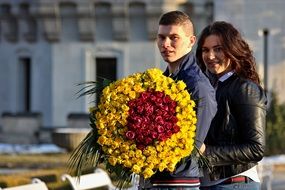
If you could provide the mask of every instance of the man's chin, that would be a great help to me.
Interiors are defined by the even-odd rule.
[[[164,61],[168,63],[174,62],[174,60],[168,57],[163,57]]]

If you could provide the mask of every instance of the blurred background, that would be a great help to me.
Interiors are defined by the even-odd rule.
[[[77,84],[86,81],[96,80],[101,76],[112,80],[119,79],[135,72],[140,72],[152,67],[164,69],[166,65],[161,58],[156,46],[155,40],[159,16],[164,12],[177,9],[184,11],[190,15],[194,24],[196,35],[208,24],[217,20],[224,20],[232,23],[242,34],[249,43],[255,55],[258,69],[269,98],[267,125],[266,133],[267,137],[267,143],[266,156],[279,155],[285,153],[285,144],[283,140],[285,136],[285,86],[284,82],[285,60],[285,1],[280,0],[119,0],[0,0],[0,136],[0,143],[17,144],[32,144],[55,143],[56,139],[63,141],[63,137],[57,134],[66,133],[65,128],[74,128],[68,132],[78,134],[78,128],[84,128],[84,136],[88,127],[88,108],[94,104],[95,97],[84,97],[78,98],[77,92],[83,87]]]

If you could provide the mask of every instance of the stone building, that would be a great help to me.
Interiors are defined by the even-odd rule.
[[[33,113],[32,116],[41,114],[42,127],[49,128],[67,126],[67,120],[70,114],[87,113],[92,98],[83,97],[78,99],[76,92],[82,88],[78,84],[84,81],[96,80],[96,77],[100,76],[112,79],[118,79],[135,72],[143,71],[151,67],[165,68],[165,64],[161,59],[155,41],[158,19],[161,14],[166,11],[178,9],[186,11],[193,19],[196,24],[196,31],[212,20],[212,2],[207,0],[195,0],[189,1],[183,0],[60,0],[0,0],[0,15],[1,19],[0,32],[0,111],[2,115],[0,126],[4,123],[3,115],[16,117],[25,113]]]
[[[225,20],[231,22],[239,29],[249,42],[255,54],[261,76],[268,80],[268,90],[273,89],[279,94],[279,98],[283,103],[285,99],[282,95],[284,88],[284,76],[283,71],[285,66],[284,41],[285,14],[283,10],[285,6],[285,1],[281,0],[179,0],[0,0],[0,106],[0,133],[5,120],[4,116],[36,116],[40,118],[42,127],[46,128],[63,127],[68,125],[68,118],[73,115],[86,114],[93,99],[87,97],[77,98],[77,93],[81,88],[78,84],[84,81],[96,80],[99,75],[112,79],[118,79],[135,72],[143,71],[151,67],[165,68],[165,64],[161,59],[155,41],[158,18],[163,12],[178,9],[187,12],[191,17],[196,27],[196,35],[207,24],[214,20]],[[268,66],[267,72],[264,72],[265,53]],[[266,36],[264,31],[269,31]],[[265,37],[267,41],[265,45]]]

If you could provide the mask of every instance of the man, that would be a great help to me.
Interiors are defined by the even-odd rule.
[[[194,35],[194,30],[193,25],[188,15],[180,11],[172,11],[162,15],[160,19],[157,37],[157,44],[163,59],[168,65],[164,74],[171,77],[176,80],[183,80],[186,84],[189,91],[197,104],[197,126],[195,144],[200,150],[206,136],[212,119],[216,112],[215,92],[208,79],[202,72],[196,62],[195,56],[191,51],[196,39]],[[199,176],[199,171],[197,157],[190,155],[185,160],[185,162],[178,164],[175,171],[171,173],[166,171],[162,172],[158,172],[148,180],[140,180],[140,188],[145,189],[173,189],[198,190],[200,185]]]

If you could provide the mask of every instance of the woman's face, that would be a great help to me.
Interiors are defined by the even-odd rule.
[[[204,42],[202,46],[202,58],[205,65],[208,70],[212,73],[218,75],[218,77],[220,77],[224,74],[232,70],[230,66],[230,59],[226,57],[219,36],[215,35],[208,35],[210,36],[206,37]]]

